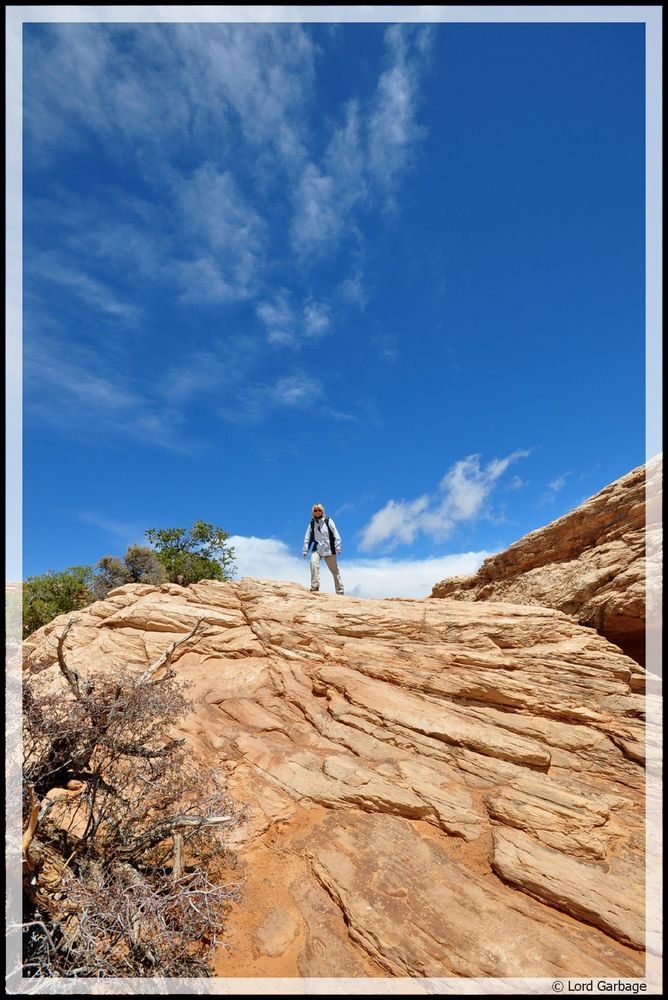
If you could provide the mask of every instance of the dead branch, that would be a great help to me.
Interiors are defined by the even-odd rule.
[[[173,843],[173,856],[172,877],[175,882],[183,875],[184,868],[183,855],[184,837],[181,831],[184,827],[195,826],[208,826],[217,825],[233,821],[236,817],[230,816],[215,816],[211,817],[193,816],[178,816],[171,819]]]
[[[25,922],[31,922],[24,941],[23,966],[28,976],[187,976],[212,974],[209,962],[231,900],[238,898],[238,886],[218,885],[210,873],[233,861],[219,829],[240,820],[213,771],[207,773],[170,734],[174,723],[190,706],[170,666],[175,650],[189,642],[203,624],[201,619],[139,676],[131,670],[115,672],[113,680],[98,675],[91,681],[67,665],[65,646],[72,622],[63,631],[58,642],[58,665],[71,693],[67,697],[26,677],[24,742],[26,794],[24,798],[24,853],[29,863],[24,872]],[[66,788],[74,778],[80,783],[74,801],[60,793],[52,799],[49,790]]]
[[[28,786],[29,812],[28,824],[22,838],[22,854],[28,869],[32,871],[34,868],[34,863],[30,856],[30,845],[37,827],[40,810],[39,804],[35,797],[33,784]]]
[[[139,680],[138,685],[140,686],[147,682],[163,667],[170,667],[172,656],[176,649],[194,636],[202,624],[204,619],[200,617],[191,631],[185,636],[173,642],[168,648],[154,663],[149,666]]]
[[[200,816],[179,816],[173,817],[168,820],[171,827],[178,828],[192,826],[212,826],[235,821],[236,817],[229,815],[223,815],[210,817]]]
[[[74,621],[70,619],[66,625],[57,642],[57,656],[60,669],[68,683],[77,701],[83,701],[79,687],[79,677],[78,673],[67,666],[63,652],[65,640],[71,629]]]
[[[173,880],[178,880],[183,873],[184,868],[183,859],[183,849],[184,841],[183,834],[176,829],[173,834],[173,861],[172,876]]]

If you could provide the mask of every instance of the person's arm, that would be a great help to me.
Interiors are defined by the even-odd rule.
[[[335,543],[335,554],[340,554],[341,550],[341,539],[337,529],[335,523],[331,517],[329,520],[329,524],[332,530],[333,535]]]
[[[304,538],[303,545],[303,558],[306,558],[308,551],[310,541],[311,525],[309,521]]]

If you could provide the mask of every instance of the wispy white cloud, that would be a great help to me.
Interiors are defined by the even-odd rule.
[[[254,25],[252,30],[221,24],[184,26],[172,36],[171,45],[178,44],[189,86],[188,91],[191,107],[209,107],[211,100],[233,114],[246,140],[265,155],[269,152],[267,171],[275,167],[289,168],[304,157],[305,110],[313,85],[316,46],[308,33],[298,25]]]
[[[247,335],[231,335],[216,334],[212,336],[208,347],[194,349],[187,344],[179,356],[170,355],[171,365],[162,372],[159,382],[162,397],[178,407],[195,400],[202,404],[208,397],[219,399],[220,395],[241,392],[257,359],[258,345],[255,339]]]
[[[91,525],[100,529],[122,545],[127,546],[134,543],[145,544],[145,526],[135,522],[123,522],[89,511],[81,511],[76,516],[80,522]]]
[[[218,413],[222,418],[233,423],[256,424],[268,419],[279,410],[304,410],[310,408],[319,402],[323,394],[323,386],[319,380],[302,372],[295,372],[278,378],[267,383],[245,384],[237,389],[226,404],[218,408]]]
[[[103,373],[104,358],[95,357],[94,352],[81,350],[74,355],[69,347],[56,340],[33,336],[27,344],[25,354],[25,387],[24,406],[26,414],[44,425],[55,426],[65,435],[77,438],[89,435],[102,442],[108,448],[129,440],[181,454],[194,452],[198,447],[195,441],[185,439],[182,416],[160,394],[148,396],[141,386],[135,388],[120,374],[112,377]]]
[[[548,490],[552,493],[556,493],[560,491],[565,485],[567,477],[571,473],[564,473],[556,478],[548,484]]]
[[[516,491],[524,488],[528,483],[519,476],[515,475],[507,485],[506,488],[509,491]]]
[[[291,300],[291,294],[286,288],[281,288],[276,291],[271,299],[260,301],[256,307],[257,316],[265,326],[268,341],[275,344],[286,345],[294,345],[297,341],[296,331],[297,323],[294,306]]]
[[[336,246],[344,229],[345,222],[340,195],[335,178],[322,172],[315,164],[309,163],[304,170],[297,186],[295,201],[295,211],[292,226],[292,237],[294,246],[305,256],[315,251],[322,252]]]
[[[310,297],[300,305],[288,289],[280,287],[271,298],[260,301],[256,308],[256,314],[265,327],[268,342],[275,345],[301,347],[306,342],[316,341],[332,330],[332,315],[330,306],[325,301],[318,301]]]
[[[367,282],[361,269],[357,268],[352,275],[345,279],[339,287],[338,294],[343,302],[356,306],[359,309],[364,310],[369,300],[371,293]]]
[[[529,454],[529,450],[517,450],[504,458],[492,460],[482,468],[479,455],[471,455],[455,463],[443,477],[434,495],[425,494],[412,501],[388,501],[385,506],[375,513],[363,531],[360,548],[364,550],[380,547],[384,551],[390,551],[400,544],[410,544],[421,533],[438,542],[450,536],[458,523],[470,521],[477,517],[488,516],[484,506],[497,482],[512,463]]]
[[[73,191],[56,190],[51,198],[41,197],[32,211],[39,212],[47,235],[52,227],[57,228],[59,249],[35,251],[27,260],[26,275],[34,287],[36,281],[57,283],[71,291],[95,309],[115,318],[136,318],[141,312],[135,303],[151,291],[176,291],[185,303],[235,303],[256,295],[265,277],[267,229],[265,220],[250,204],[230,173],[205,163],[186,176],[173,169],[165,176],[157,201],[128,197],[119,191],[112,213],[107,199],[81,195]]]
[[[186,177],[173,173],[161,192],[162,205],[119,195],[111,214],[107,200],[58,189],[50,200],[42,196],[32,210],[39,213],[43,223],[43,242],[51,241],[52,228],[57,231],[58,251],[36,249],[34,242],[26,263],[26,284],[34,301],[51,302],[53,283],[62,287],[104,319],[136,323],[146,315],[142,303],[152,294],[180,295],[183,304],[235,303],[255,295],[264,267],[264,222],[247,204],[230,178],[204,165],[194,176]]]
[[[24,133],[29,142],[34,139],[34,154],[46,159],[53,149],[66,144],[77,150],[90,137],[91,128],[101,133],[108,133],[111,117],[105,112],[106,94],[104,84],[113,47],[106,32],[100,32],[94,25],[78,25],[66,31],[51,29],[37,33],[29,26],[24,26],[25,48],[26,82],[29,89],[32,75],[39,76],[42,85],[32,94],[28,88],[24,112]]]
[[[410,162],[416,143],[424,133],[416,121],[419,75],[424,62],[429,29],[415,29],[397,25],[386,29],[385,39],[387,67],[379,77],[375,92],[365,105],[359,98],[349,101],[345,109],[343,123],[335,128],[320,165],[313,159],[306,163],[295,188],[292,238],[294,246],[303,257],[334,251],[344,236],[349,240],[362,240],[358,209],[376,204],[392,205],[390,198]]]
[[[35,389],[31,400],[36,401],[44,398],[44,389],[50,390],[48,405],[53,407],[54,414],[75,406],[85,405],[95,412],[121,413],[138,405],[140,399],[124,386],[111,379],[98,374],[76,361],[68,360],[66,349],[60,354],[48,347],[45,341],[35,339],[28,344],[25,355],[27,387]]]
[[[381,359],[386,362],[393,363],[397,361],[399,356],[398,346],[399,342],[399,338],[393,334],[380,334],[372,338],[372,343]]]
[[[79,286],[92,299],[96,291],[90,266],[93,261],[115,261],[125,281],[136,284],[147,278],[180,291],[184,303],[234,303],[260,294],[266,261],[266,235],[282,173],[298,168],[305,157],[309,103],[312,99],[316,47],[308,31],[297,25],[253,25],[251,30],[235,24],[140,24],[128,26],[101,24],[53,24],[36,30],[26,25],[26,162],[31,169],[46,165],[52,155],[85,153],[92,143],[103,146],[107,160],[142,184],[150,217],[143,226],[130,205],[125,184],[115,191],[109,181],[97,205],[87,205],[89,218],[64,229],[80,241]],[[69,209],[79,218],[81,209],[73,197]],[[188,169],[184,165],[183,148],[188,148]]]
[[[68,267],[78,275],[96,274],[100,280],[123,287],[136,301],[137,290],[173,282],[172,249],[181,246],[180,228],[173,225],[178,214],[173,201],[172,183],[163,185],[159,202],[132,194],[129,189],[114,190],[112,212],[108,192],[84,191],[55,182],[41,194],[31,196],[26,203],[26,216],[40,219],[40,226],[47,249],[34,250],[26,262],[27,277],[47,277],[54,271],[54,281],[58,276],[58,270]],[[57,233],[58,253],[54,249],[53,232]],[[37,238],[33,235],[27,242],[33,248]]]
[[[539,506],[551,504],[556,500],[558,495],[563,489],[566,484],[567,478],[573,474],[569,471],[561,474],[548,483],[542,495],[537,502]]]
[[[322,385],[317,379],[301,374],[295,374],[280,378],[269,392],[270,397],[280,405],[291,407],[306,407],[315,401],[322,394]]]
[[[38,278],[66,289],[95,311],[115,320],[134,321],[140,317],[140,309],[132,302],[128,300],[128,295],[114,289],[112,283],[90,275],[80,261],[74,261],[62,255],[58,256],[53,252],[41,252],[31,257],[26,266],[26,278],[32,281]]]
[[[303,156],[304,107],[311,93],[316,48],[308,32],[298,25],[253,25],[251,29],[235,24],[143,24],[116,26],[100,24],[54,24],[35,33],[28,25],[26,66],[46,84],[27,109],[26,130],[45,155],[66,143],[80,149],[93,134],[112,144],[110,151],[120,156],[131,155],[148,173],[158,162],[150,156],[158,148],[168,155],[183,145],[184,135],[197,155],[218,146],[224,156],[237,129],[248,143],[269,153],[273,168],[289,165]]]
[[[331,324],[331,318],[329,310],[324,303],[311,300],[305,304],[303,312],[304,320],[304,330],[307,337],[314,340],[321,337],[329,331]]]
[[[225,273],[225,268],[209,254],[189,260],[175,262],[173,267],[180,289],[180,298],[183,303],[228,303],[249,298],[250,292],[244,281],[237,283],[232,276]]]
[[[93,264],[111,264],[125,282],[175,288],[184,304],[230,304],[254,298],[259,306],[272,299],[270,266],[278,249],[273,245],[277,196],[292,191],[292,219],[284,219],[294,246],[304,253],[301,269],[312,255],[362,241],[360,207],[380,206],[410,163],[410,152],[422,134],[416,123],[420,75],[429,29],[398,24],[385,30],[385,62],[374,93],[349,99],[321,154],[315,152],[315,135],[321,148],[322,120],[314,127],[312,116],[319,49],[310,31],[299,25],[175,24],[99,24],[54,24],[26,29],[26,137],[31,167],[61,150],[85,152],[92,142],[103,144],[110,161],[143,182],[142,199],[123,190],[107,191],[97,206],[66,205],[77,221],[64,229],[71,252],[78,243],[81,255],[75,270],[79,294],[111,315],[124,315],[122,302],[110,294],[114,282],[102,282]],[[331,331],[335,319],[326,303],[295,302],[296,330],[286,320],[267,329],[267,339],[274,345],[295,346]],[[358,269],[341,291],[351,303],[365,304],[361,273]],[[184,168],[184,138],[187,142],[189,168]]]
[[[349,305],[364,306],[368,293],[363,270],[362,229],[366,210],[379,210],[411,161],[409,151],[417,141],[418,78],[425,59],[420,29],[404,25],[385,32],[385,61],[374,85],[333,112],[334,126],[313,117],[319,49],[311,30],[297,25],[169,24],[52,24],[26,27],[26,144],[28,169],[42,170],[64,153],[73,158],[103,149],[104,177],[80,192],[64,172],[31,203],[34,225],[28,262],[29,312],[46,313],[51,285],[58,284],[113,330],[149,319],[141,331],[147,342],[156,336],[150,308],[170,303],[185,316],[184,327],[194,330],[190,307],[216,308],[253,310],[266,343],[302,352],[301,371],[270,379],[260,353],[246,350],[243,364],[221,360],[218,349],[202,350],[202,339],[182,351],[171,342],[165,357],[157,360],[161,379],[149,379],[135,367],[141,352],[119,336],[107,345],[107,360],[75,357],[67,346],[78,342],[63,320],[55,326],[58,340],[42,361],[33,355],[27,408],[43,420],[77,423],[76,417],[163,447],[181,449],[191,403],[204,400],[224,419],[257,422],[276,412],[319,407],[341,425],[357,420],[350,405],[325,404],[325,385],[308,370],[309,349],[334,331]],[[320,249],[336,251],[346,240],[352,275],[332,289],[314,278]],[[227,388],[225,404],[211,403],[217,386]],[[67,399],[57,413],[52,404],[61,391]],[[293,242],[314,257],[295,258]],[[388,359],[394,350],[388,341],[383,350]],[[261,342],[256,324],[249,333]]]
[[[342,555],[339,563],[346,593],[359,597],[388,597],[421,598],[428,597],[434,584],[448,576],[473,574],[491,553],[486,551],[455,554],[436,558],[395,560],[390,558],[368,559],[349,559]],[[238,575],[294,582],[309,587],[309,564],[298,554],[299,544],[293,549],[278,539],[241,536],[233,536],[228,540],[235,550]],[[324,566],[321,570],[321,587],[324,592],[333,592],[334,587]]]
[[[181,223],[186,233],[193,236],[198,245],[206,245],[214,252],[227,251],[233,257],[246,250],[257,252],[262,242],[263,220],[246,202],[236,181],[228,170],[219,171],[212,163],[208,162],[197,167],[190,176],[175,176],[173,184],[176,202],[181,212]]]
[[[228,171],[219,172],[210,162],[197,168],[190,177],[176,177],[173,183],[176,203],[180,211],[183,235],[188,239],[193,255],[192,259],[176,262],[175,267],[182,281],[183,289],[182,293],[185,300],[205,298],[214,301],[231,301],[250,297],[257,289],[263,264],[263,246],[265,235],[265,224],[257,212],[248,205],[237,184]]]
[[[390,64],[380,77],[369,121],[369,170],[380,182],[387,191],[391,191],[412,156],[416,141],[426,133],[416,122],[416,109],[418,89],[418,67],[422,62],[430,36],[429,29],[421,29],[414,33],[408,32],[398,24],[386,30],[386,42]],[[415,50],[411,51],[411,45],[415,45]]]

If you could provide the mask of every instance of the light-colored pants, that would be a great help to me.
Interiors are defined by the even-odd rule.
[[[335,555],[327,555],[321,557],[317,550],[313,550],[310,561],[311,583],[310,591],[318,591],[320,582],[320,564],[321,558],[324,558],[333,576],[337,594],[343,594],[344,590]]]

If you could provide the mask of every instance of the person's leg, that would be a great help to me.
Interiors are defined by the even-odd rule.
[[[333,576],[335,585],[336,593],[342,595],[344,594],[344,589],[340,574],[338,567],[337,560],[335,555],[328,555],[330,556],[325,556],[326,562]]]
[[[311,556],[310,563],[311,582],[310,589],[312,592],[319,591],[319,578],[320,556],[316,549],[314,550]]]

